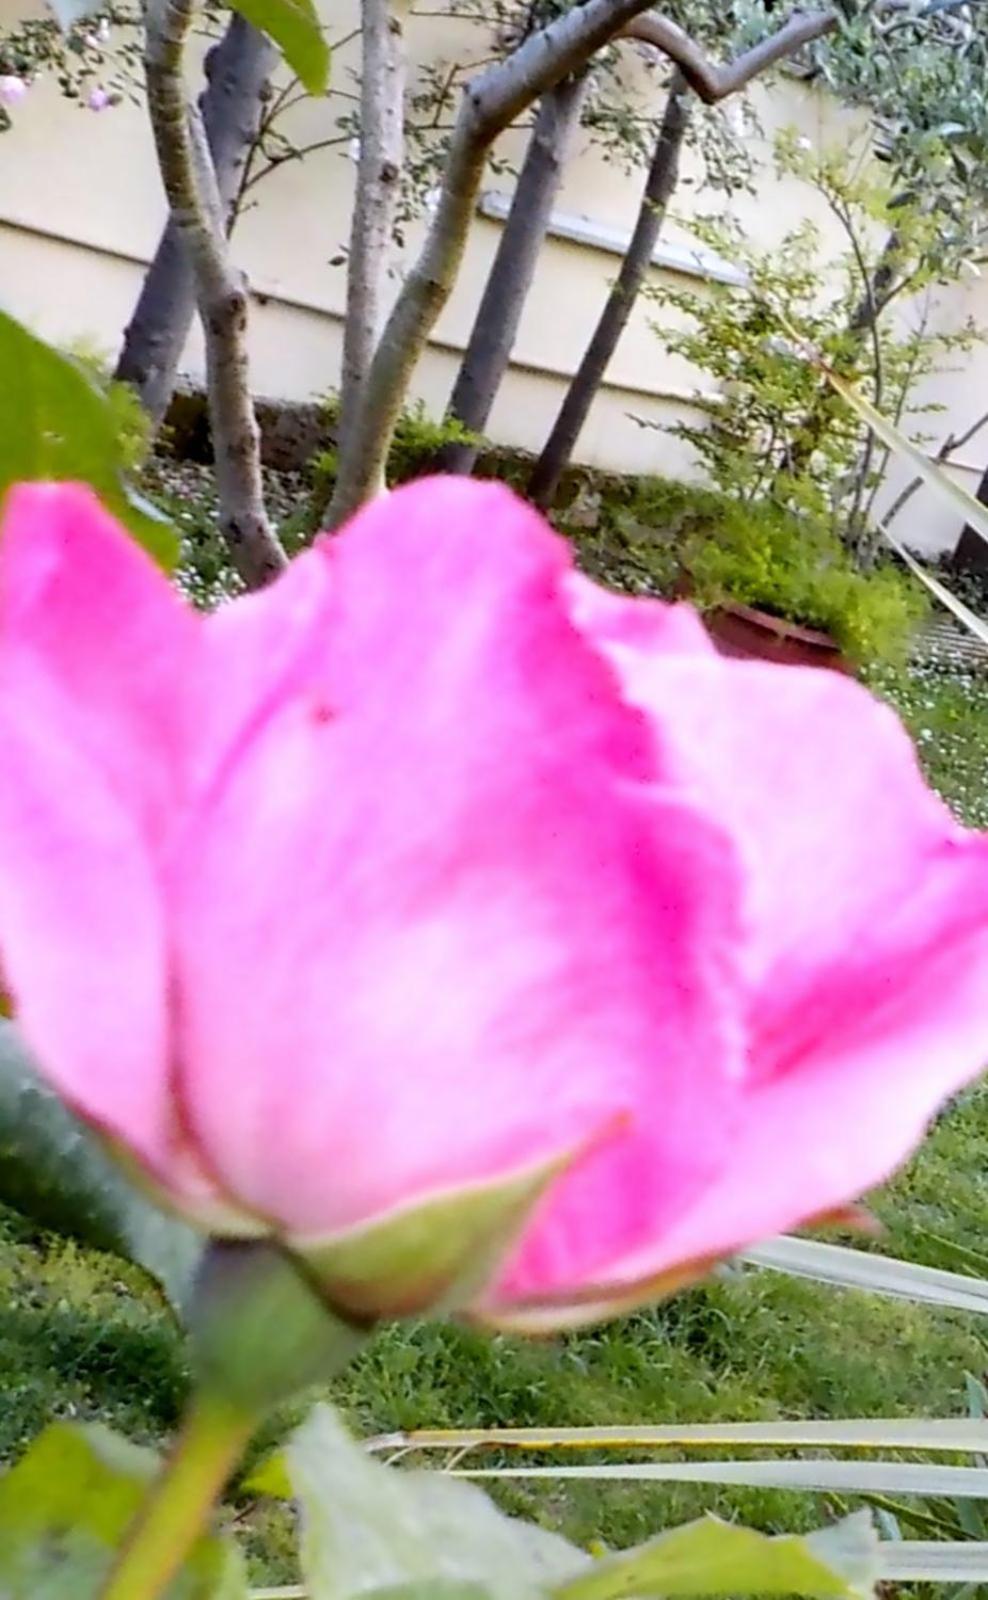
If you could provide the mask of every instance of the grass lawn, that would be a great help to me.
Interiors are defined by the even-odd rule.
[[[988,1329],[979,1320],[753,1271],[702,1286],[660,1307],[587,1334],[533,1345],[435,1325],[385,1330],[340,1384],[334,1395],[364,1433],[419,1426],[558,1425],[855,1415],[959,1414],[963,1411],[965,1372],[983,1373]],[[0,1214],[0,1458],[8,1459],[53,1417],[100,1418],[141,1441],[161,1441],[175,1424],[187,1383],[181,1340],[168,1315],[140,1282],[117,1263],[37,1233],[15,1216]],[[988,1087],[965,1094],[945,1116],[911,1166],[873,1202],[888,1231],[879,1248],[937,1265],[956,1267],[965,1248],[988,1248]],[[509,1491],[509,1501],[583,1542],[596,1538],[622,1545],[707,1508],[734,1513],[765,1529],[815,1526],[833,1507],[825,1498],[764,1491],[550,1485],[537,1491]],[[916,671],[883,675],[879,688],[897,703],[912,727],[933,781],[967,819],[988,825],[988,681],[957,673]],[[284,1522],[250,1518],[254,1578],[288,1582],[293,1576]]]

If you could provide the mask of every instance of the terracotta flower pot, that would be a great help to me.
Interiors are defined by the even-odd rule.
[[[853,675],[854,670],[833,638],[827,633],[785,620],[746,604],[729,602],[706,613],[704,620],[718,650],[726,656],[758,659],[787,664],[822,667]]]

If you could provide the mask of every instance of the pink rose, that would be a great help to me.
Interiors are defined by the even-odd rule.
[[[0,105],[6,108],[12,108],[22,101],[30,89],[28,84],[21,76],[9,75],[0,75]]]
[[[567,546],[504,488],[444,478],[415,484],[366,509],[342,535],[301,556],[274,586],[203,617],[192,611],[82,487],[24,486],[9,496],[0,557],[0,948],[20,1023],[45,1072],[78,1112],[131,1154],[178,1209],[219,1233],[277,1235],[311,1259],[336,1304],[366,1313],[420,1308],[451,1287],[476,1315],[526,1327],[586,1316],[696,1274],[708,1260],[842,1205],[885,1177],[915,1145],[931,1115],[988,1057],[988,841],[961,828],[921,779],[910,744],[892,713],[839,675],[720,659],[689,609],[610,595],[574,573]]]
[[[111,100],[109,92],[101,86],[95,86],[88,95],[86,102],[87,108],[94,112],[100,112],[110,106]]]

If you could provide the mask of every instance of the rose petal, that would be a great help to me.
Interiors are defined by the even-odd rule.
[[[126,806],[136,811],[149,836],[159,837],[173,814],[181,780],[189,708],[184,690],[198,644],[200,619],[185,605],[157,567],[104,509],[88,487],[68,484],[22,484],[6,498],[0,547],[0,636],[5,674],[28,679],[28,691],[64,702],[59,711],[74,725],[74,738],[117,789]]]
[[[963,830],[922,780],[910,742],[894,715],[857,685],[835,674],[694,656],[656,661],[637,649],[600,638],[632,701],[653,714],[664,761],[690,795],[735,832],[749,870],[747,965],[750,988],[751,1072],[742,1125],[729,1163],[710,1190],[653,1251],[625,1263],[621,1274],[642,1275],[691,1257],[721,1253],[843,1203],[881,1180],[911,1151],[939,1104],[984,1067],[988,1052],[988,840]]]
[[[5,978],[16,998],[18,1019],[47,1076],[82,1114],[130,1146],[158,1171],[174,1168],[182,1140],[170,1108],[165,930],[152,839],[173,799],[179,740],[169,682],[181,673],[189,627],[164,578],[101,508],[92,492],[76,486],[28,485],[8,496],[0,544],[0,735],[4,753],[0,781],[0,934]]]
[[[569,567],[566,548],[501,488],[444,480],[412,486],[371,507],[322,554],[330,581],[309,572],[320,606],[306,633],[319,657],[286,686],[204,801],[174,884],[183,995],[182,1084],[189,1117],[227,1185],[299,1238],[338,1231],[461,1182],[484,1181],[625,1122],[606,1159],[617,1189],[598,1221],[569,1238],[577,1214],[599,1204],[600,1174],[588,1167],[589,1198],[568,1189],[557,1234],[540,1246],[539,1274],[583,1272],[644,1241],[665,1208],[679,1209],[722,1159],[733,1107],[735,883],[733,850],[714,824],[654,791],[651,740],[641,718],[621,704],[612,677],[570,624],[560,595]],[[247,658],[252,627],[261,664],[278,632],[281,582],[258,598],[236,648]],[[647,1143],[653,1166],[641,1195]]]
[[[914,992],[898,1013],[882,1020],[869,1038],[866,1031],[831,1042],[823,1034],[819,1048],[785,1074],[756,1084],[746,1102],[728,1166],[652,1250],[642,1252],[619,1265],[618,1280],[629,1281],[701,1255],[721,1256],[789,1228],[884,1180],[918,1143],[945,1097],[983,1069],[986,1057],[986,984],[988,937],[955,942],[946,928],[942,956],[902,980]]]

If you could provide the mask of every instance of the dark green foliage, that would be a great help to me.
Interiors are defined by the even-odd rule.
[[[556,520],[578,545],[583,563],[593,575],[629,592],[685,593],[704,610],[732,601],[753,605],[785,619],[828,631],[855,662],[901,660],[928,605],[918,584],[890,562],[862,573],[825,520],[789,509],[767,496],[754,501],[670,479],[628,479],[626,491],[601,492],[594,504],[594,530],[580,526],[588,501],[580,495]]]
[[[13,1207],[39,1224],[141,1265],[177,1309],[183,1304],[200,1256],[199,1235],[165,1214],[126,1179],[98,1138],[72,1115],[58,1096],[38,1077],[13,1023],[0,1019],[0,1205]]]
[[[7,384],[0,393],[0,493],[17,482],[44,479],[86,482],[163,566],[173,566],[177,543],[172,529],[148,503],[138,499],[126,482],[141,448],[130,399],[94,380],[91,368],[47,345],[12,318],[0,312],[0,369],[17,374],[17,382]]]
[[[424,475],[432,470],[435,459],[444,446],[454,444],[475,445],[479,437],[456,418],[432,419],[421,399],[404,410],[396,427],[388,461],[388,484],[393,485]],[[337,468],[336,449],[328,449],[318,454],[311,465],[318,485],[332,484],[335,480]],[[338,413],[336,396],[330,396],[325,405],[327,423],[334,426]]]

